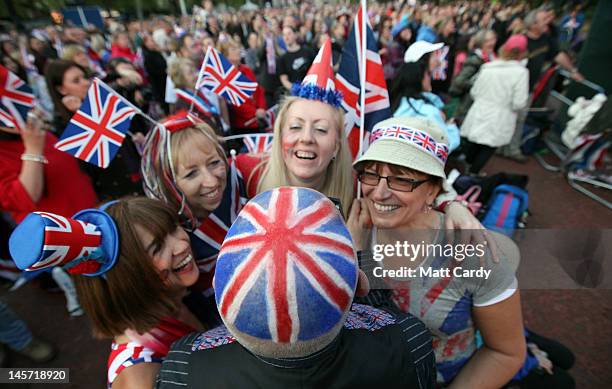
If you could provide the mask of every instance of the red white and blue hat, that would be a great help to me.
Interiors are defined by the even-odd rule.
[[[31,271],[60,266],[70,273],[88,276],[100,276],[113,267],[117,259],[119,251],[119,239],[116,225],[112,217],[102,210],[98,209],[87,209],[77,213],[71,218],[47,212],[32,212],[16,227],[9,240],[9,250],[14,261],[20,270]]]
[[[217,259],[214,282],[215,296],[219,312],[227,328],[245,348],[259,356],[288,358],[301,357],[317,352],[330,343],[339,333],[352,302],[357,282],[358,268],[350,234],[339,212],[328,198],[315,190],[293,187],[282,187],[259,194],[245,205],[228,232]]]
[[[301,84],[294,84],[291,90],[291,95],[308,99],[321,101],[331,105],[337,108],[340,107],[342,100],[342,94],[335,89],[335,81],[332,64],[332,56],[331,39],[327,39],[321,47],[310,68],[307,74],[304,78]]]
[[[360,165],[367,161],[380,162],[401,166],[442,178],[446,178],[444,168],[449,154],[448,137],[445,131],[430,119],[416,117],[394,117],[380,122],[375,125],[370,136],[370,145],[366,151],[354,164],[358,170]]]

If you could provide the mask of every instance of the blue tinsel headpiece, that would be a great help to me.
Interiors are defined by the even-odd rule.
[[[343,95],[338,91],[331,89],[324,89],[320,87],[313,84],[302,85],[298,83],[294,83],[291,89],[291,95],[294,96],[312,100],[315,100],[323,102],[333,106],[338,109],[341,105]]]

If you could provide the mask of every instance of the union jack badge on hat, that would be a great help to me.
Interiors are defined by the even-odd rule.
[[[449,153],[448,138],[445,130],[439,127],[436,123],[429,119],[417,117],[393,117],[380,122],[375,125],[370,136],[370,145],[366,151],[353,165],[359,170],[361,165],[366,161],[387,163],[405,167],[445,179],[446,177],[444,169]]]
[[[100,276],[114,266],[119,253],[119,241],[117,228],[113,219],[104,211],[97,209],[87,209],[77,213],[71,218],[47,212],[34,212],[29,214],[13,232],[9,240],[9,250],[14,261],[20,270],[31,271],[60,266],[70,273],[88,276]]]
[[[242,345],[257,355],[268,357],[302,357],[317,352],[329,344],[339,333],[353,299],[358,277],[358,268],[350,234],[339,212],[327,197],[311,189],[292,187],[281,187],[258,195],[246,204],[229,230],[217,259],[214,282],[215,297],[220,314],[226,326]]]
[[[291,95],[308,99],[321,101],[329,104],[337,108],[340,107],[342,100],[342,94],[335,90],[335,80],[332,65],[332,55],[331,40],[329,37],[320,49],[311,66],[307,74],[304,78],[301,84],[294,84],[291,90]]]

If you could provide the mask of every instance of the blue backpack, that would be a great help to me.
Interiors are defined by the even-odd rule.
[[[484,217],[481,223],[488,229],[497,231],[511,237],[523,214],[527,210],[528,204],[528,194],[524,189],[511,185],[502,184],[495,188],[491,197],[488,208]]]

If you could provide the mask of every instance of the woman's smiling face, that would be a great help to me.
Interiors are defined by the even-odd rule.
[[[431,182],[426,182],[414,188],[412,192],[406,192],[389,189],[387,179],[380,179],[377,185],[362,184],[362,190],[370,214],[374,225],[380,228],[399,228],[418,217],[434,199],[438,192]],[[373,173],[385,177],[392,176],[407,180],[420,181],[430,178],[427,174],[414,171],[399,172],[395,169],[391,170],[391,165],[384,163],[377,163],[365,168],[365,173]]]
[[[326,103],[304,99],[299,99],[292,103],[286,112],[286,117],[281,133],[283,159],[291,180],[293,184],[300,184],[304,186],[321,181],[324,177],[329,165],[339,149],[339,130],[335,109]]]
[[[203,135],[194,135],[185,141],[178,151],[179,155],[176,168],[176,184],[185,197],[196,217],[201,218],[206,216],[220,205],[227,180],[227,169],[224,161],[211,141]]]

